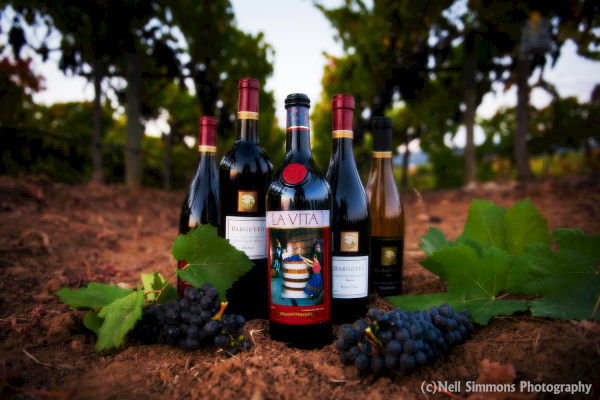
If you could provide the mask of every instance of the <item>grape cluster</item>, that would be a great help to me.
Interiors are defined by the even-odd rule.
[[[367,314],[371,324],[361,319],[352,326],[345,324],[340,327],[340,338],[335,344],[336,350],[341,351],[340,360],[346,364],[353,364],[362,374],[371,371],[377,373],[387,369],[406,373],[421,365],[431,362],[449,349],[452,345],[460,343],[474,330],[474,325],[470,321],[470,311],[464,310],[459,312],[453,311],[449,304],[445,303],[438,307],[433,307],[428,310],[420,311],[404,311],[399,308],[383,313],[376,309],[370,309]]]
[[[246,322],[244,317],[240,315],[222,315],[228,303],[222,303],[219,299],[219,291],[209,283],[205,283],[199,290],[190,286],[185,289],[183,298],[174,300],[164,304],[151,304],[144,307],[142,313],[142,319],[135,329],[134,336],[148,342],[166,343],[170,345],[177,345],[184,349],[195,349],[203,345],[213,344],[217,347],[225,350],[228,356],[235,355],[241,350],[249,350],[252,345],[243,335],[243,328]]]

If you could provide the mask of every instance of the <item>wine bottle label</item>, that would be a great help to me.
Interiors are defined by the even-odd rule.
[[[400,237],[385,238],[381,237],[371,237],[371,253],[372,257],[371,264],[371,286],[373,290],[382,295],[395,295],[400,294],[401,290],[403,262],[404,238]]]
[[[242,111],[238,111],[238,119],[245,119],[258,120],[259,118],[259,113],[255,112]]]
[[[297,106],[288,107],[287,114],[286,127],[286,131],[297,130],[310,130],[309,125],[309,110],[307,107]]]
[[[354,135],[353,136],[353,131],[349,130],[335,130],[337,131],[333,131],[332,135],[333,139],[344,138],[348,138],[353,139]]]
[[[359,252],[359,231],[345,231],[340,233],[340,245],[339,247],[341,252]]]
[[[374,157],[372,158],[392,158],[392,152],[390,151],[374,151],[372,156]]]
[[[336,299],[353,298],[365,298],[368,294],[368,266],[369,256],[356,256],[350,257],[332,256],[332,297]]]
[[[266,213],[267,224],[268,263],[270,267],[269,290],[269,316],[271,321],[294,325],[307,325],[330,321],[331,289],[330,215],[328,210],[304,210],[302,211],[274,211]]]
[[[255,191],[239,190],[238,192],[237,211],[243,213],[254,213],[258,212],[258,203],[257,198],[259,192]]]
[[[248,258],[253,259],[262,259],[267,258],[266,231],[266,217],[255,217],[225,216],[225,222],[226,226],[225,233],[225,238],[230,240],[230,244],[240,251],[244,251]]]

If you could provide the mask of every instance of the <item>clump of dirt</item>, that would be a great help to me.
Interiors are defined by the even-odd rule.
[[[536,383],[593,383],[592,393],[584,394],[538,394],[537,397],[590,398],[600,393],[600,327],[596,322],[576,323],[532,317],[527,313],[495,318],[486,326],[478,327],[470,339],[439,359],[407,376],[396,374],[361,377],[354,368],[341,364],[332,343],[321,350],[298,350],[270,339],[268,320],[250,320],[245,327],[245,336],[255,344],[251,351],[228,359],[216,348],[204,348],[192,352],[157,344],[147,345],[128,338],[121,348],[94,353],[95,336],[81,324],[86,313],[72,310],[59,302],[55,292],[65,285],[75,290],[93,281],[135,288],[141,274],[157,271],[165,277],[172,277],[176,265],[170,254],[171,244],[178,234],[177,225],[184,192],[167,192],[155,189],[132,189],[122,185],[89,185],[67,186],[54,183],[47,178],[26,176],[19,179],[0,177],[0,320],[0,391],[3,397],[51,398],[56,397],[91,398],[220,398],[281,399],[324,398],[346,399],[431,398],[422,392],[422,383],[434,381],[463,382],[474,381],[482,374],[482,360],[512,366],[516,375],[515,380]],[[565,179],[527,184],[486,184],[473,191],[453,190],[422,193],[422,202],[413,193],[403,196],[407,220],[403,291],[409,295],[445,291],[445,285],[417,263],[426,257],[417,245],[431,222],[453,240],[461,234],[471,199],[482,198],[507,207],[528,196],[549,222],[550,230],[563,227],[580,229],[590,234],[600,233],[600,190],[577,180]],[[393,307],[383,299],[373,295],[370,305],[384,311]],[[454,397],[468,396],[457,392]]]

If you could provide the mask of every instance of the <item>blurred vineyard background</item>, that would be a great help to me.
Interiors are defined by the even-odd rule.
[[[377,1],[346,0],[341,7],[333,8],[313,2],[336,30],[344,54],[340,57],[329,56],[321,78],[323,90],[320,99],[312,99],[313,154],[320,168],[327,170],[331,148],[331,97],[338,92],[355,95],[355,154],[361,176],[366,180],[372,147],[371,123],[374,116],[386,115],[394,118],[395,170],[401,190],[462,187],[490,181],[529,180],[576,174],[597,185],[600,181],[600,77],[587,102],[574,97],[564,97],[543,77],[542,70],[552,68],[566,42],[576,45],[579,56],[600,62],[600,3],[591,0],[541,1],[496,0]],[[237,82],[244,76],[260,79],[260,141],[278,169],[284,154],[285,131],[275,115],[275,97],[263,84],[273,75],[273,49],[261,34],[248,34],[237,28],[231,3],[227,0],[49,1],[0,0],[3,28],[0,37],[0,127],[3,143],[1,173],[15,176],[24,173],[49,175],[56,182],[79,183],[88,181],[179,189],[187,186],[195,170],[198,117],[210,114],[219,117],[218,159],[232,146],[236,136]],[[65,74],[85,77],[96,90],[93,102],[35,104],[32,96],[44,89],[44,78],[25,49],[35,52],[45,62],[56,62]],[[506,90],[517,86],[517,106],[499,109],[491,118],[478,117],[476,111],[484,96],[500,85]],[[550,104],[537,110],[529,101],[532,88],[543,88],[552,98]],[[147,122],[163,117],[170,128],[159,137],[145,135]],[[457,148],[451,141],[461,126],[466,129],[466,146]],[[486,139],[479,145],[474,144],[474,128],[480,126]],[[419,141],[418,152],[410,153],[413,141]]]

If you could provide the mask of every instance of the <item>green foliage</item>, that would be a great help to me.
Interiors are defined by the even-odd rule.
[[[84,326],[92,331],[98,336],[99,332],[104,320],[103,319],[98,317],[98,312],[91,310],[89,310],[85,317],[83,321]]]
[[[600,235],[589,236],[579,230],[559,229],[553,233],[560,248],[560,252],[553,252],[549,247],[552,241],[547,222],[529,200],[525,199],[507,209],[483,200],[473,200],[463,232],[454,243],[447,239],[439,228],[430,227],[429,233],[423,235],[420,245],[428,257],[419,263],[442,279],[450,281],[447,293],[416,296],[395,296],[386,298],[396,306],[407,309],[421,309],[447,302],[454,307],[468,308],[477,322],[485,324],[495,315],[509,315],[517,311],[531,310],[533,315],[568,319],[596,319],[600,300],[600,272],[597,265],[600,260]],[[531,296],[538,295],[543,297],[530,300],[503,300],[500,291]]]
[[[135,325],[142,315],[142,307],[144,303],[144,293],[138,286],[138,290],[125,297],[118,299],[103,307],[97,317],[105,319],[98,330],[98,340],[95,345],[95,350],[98,352],[103,349],[107,348],[118,347],[123,343],[124,337]]]
[[[441,250],[435,252],[426,259],[432,261],[427,265],[436,265],[441,269],[430,269],[433,273],[440,274],[451,282],[447,293],[417,296],[396,296],[387,298],[393,305],[406,309],[424,309],[428,303],[439,304],[448,301],[452,306],[456,306],[460,309],[467,308],[471,313],[476,322],[486,325],[493,316],[502,315],[509,315],[519,311],[526,311],[529,306],[528,301],[498,299],[497,295],[505,285],[508,277],[509,267],[514,258],[502,250],[494,248],[486,252],[483,259],[479,257],[474,248],[460,244],[456,247],[445,247]],[[424,302],[419,304],[419,297]]]
[[[141,279],[145,290],[150,292],[151,291],[163,291],[163,292],[158,300],[155,293],[147,293],[146,297],[150,301],[155,301],[158,303],[166,303],[174,299],[178,299],[180,297],[178,292],[173,286],[163,279],[161,275],[157,271],[152,274],[142,274]]]
[[[229,244],[229,240],[218,237],[216,228],[209,225],[201,225],[184,235],[180,235],[173,244],[172,254],[175,259],[181,261],[186,261],[188,265],[183,269],[177,269],[177,275],[194,286],[199,287],[206,282],[210,282],[221,294],[223,300],[226,296],[226,291],[231,288],[231,285],[252,268],[253,264],[247,257],[243,251],[239,251]]]
[[[429,159],[432,165],[432,172],[434,179],[436,189],[460,187],[463,183],[463,157],[455,155],[452,149],[442,144],[436,147],[423,148],[428,146],[422,146],[423,149],[429,155]]]
[[[76,309],[89,310],[84,319],[84,325],[99,336],[95,346],[96,352],[106,349],[121,346],[125,336],[142,316],[142,306],[147,303],[164,303],[179,298],[179,292],[172,286],[157,272],[141,275],[144,291],[139,284],[137,290],[123,289],[116,285],[108,285],[92,282],[85,288],[81,288],[75,291],[65,287],[56,293],[63,302]],[[237,250],[225,239],[219,238],[216,228],[208,225],[203,225],[193,229],[186,235],[180,235],[173,244],[172,253],[177,260],[188,260],[188,264],[184,269],[178,270],[177,275],[198,288],[207,281],[220,291],[220,298],[224,299],[227,289],[231,288],[233,283],[252,268],[253,264],[243,252]]]
[[[515,262],[511,270],[507,289],[512,293],[531,295],[542,294],[541,298],[534,299],[531,303],[531,311],[534,316],[554,317],[565,320],[570,319],[598,319],[600,315],[598,304],[600,297],[600,273],[597,266],[600,261],[600,235],[590,236],[578,230],[562,229],[557,229],[553,234],[560,248],[559,252],[554,252],[546,245],[535,243],[525,248],[525,254]]]
[[[108,285],[91,282],[87,288],[81,288],[74,291],[65,287],[55,293],[59,296],[61,301],[73,308],[83,310],[87,310],[106,306],[119,299],[126,297],[134,292],[132,289],[124,289],[116,285]]]

